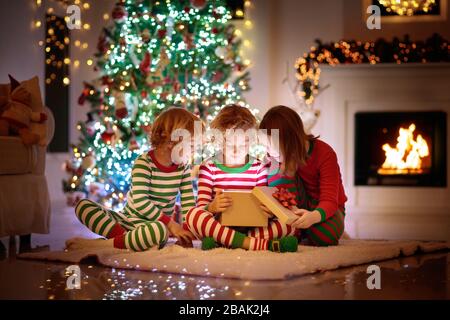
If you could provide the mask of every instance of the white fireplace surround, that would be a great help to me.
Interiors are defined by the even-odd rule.
[[[346,192],[349,199],[347,205],[346,229],[350,236],[360,238],[385,239],[397,239],[450,240],[450,148],[449,122],[450,110],[450,63],[431,63],[427,64],[415,64],[343,65],[335,67],[323,66],[320,85],[330,84],[332,86],[317,98],[316,107],[321,110],[321,117],[313,131],[335,148],[338,156]],[[362,111],[445,111],[447,115],[447,188],[368,186],[354,186],[354,114]]]

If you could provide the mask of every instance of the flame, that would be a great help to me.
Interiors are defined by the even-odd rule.
[[[382,150],[384,150],[386,158],[380,169],[378,169],[378,174],[419,174],[423,172],[422,163],[422,159],[430,155],[427,141],[419,134],[414,141],[414,132],[416,128],[416,124],[411,124],[407,129],[403,128],[399,128],[399,135],[397,139],[397,144],[395,148],[392,147],[387,143],[382,146]]]

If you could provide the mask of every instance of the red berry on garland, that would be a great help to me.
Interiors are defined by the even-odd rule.
[[[201,10],[205,8],[207,1],[205,0],[190,0],[191,6],[196,9],[199,10]]]
[[[142,90],[141,92],[141,96],[143,99],[147,98],[148,94],[149,93],[145,90]]]
[[[219,31],[218,28],[214,27],[212,30],[213,35],[214,34],[218,34]]]
[[[190,13],[190,9],[191,10],[189,7],[185,7],[184,10],[186,13]]]

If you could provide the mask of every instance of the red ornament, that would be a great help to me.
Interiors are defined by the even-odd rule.
[[[107,37],[103,34],[102,34],[99,39],[97,46],[97,50],[102,54],[104,54],[108,51],[109,45],[109,43]]]
[[[214,34],[218,34],[219,31],[218,28],[214,27],[212,30],[213,35]]]
[[[149,52],[146,52],[144,58],[141,62],[139,66],[139,68],[142,74],[143,74],[146,76],[150,71],[151,60],[151,56]]]
[[[123,119],[127,117],[128,115],[128,111],[126,107],[121,107],[116,109],[115,114],[118,119]]]
[[[141,96],[143,99],[147,98],[148,94],[149,93],[145,90],[142,90],[141,92]]]
[[[113,83],[113,79],[112,79],[108,76],[103,76],[102,79],[102,84],[105,85],[109,86]]]
[[[171,84],[172,82],[172,80],[170,76],[166,76],[166,78],[164,80],[164,84]]]
[[[296,194],[287,190],[286,188],[280,187],[271,195],[280,202],[284,207],[289,208],[289,207],[297,205]]]
[[[132,137],[129,142],[129,150],[131,151],[136,150],[140,148],[139,145],[136,140],[135,137]]]
[[[192,49],[195,47],[193,39],[193,34],[188,32],[187,32],[183,35],[183,39],[186,45],[187,50],[191,50]]]
[[[184,10],[186,13],[190,13],[190,9],[191,10],[189,7],[185,7]]]
[[[152,126],[151,124],[149,125],[141,125],[141,128],[145,133],[150,134],[151,132]]]
[[[93,86],[85,82],[84,84],[84,88],[78,100],[78,104],[80,105],[84,105],[85,102],[87,97],[91,94],[90,92],[95,89]]]
[[[158,35],[160,39],[164,38],[166,36],[167,32],[167,30],[165,29],[161,29],[159,30],[158,31]]]
[[[235,66],[235,70],[239,72],[243,71],[245,67],[243,66],[245,65],[240,64],[236,64]]]
[[[117,22],[124,22],[126,19],[128,15],[128,13],[124,7],[123,5],[116,5],[112,12],[112,18]]]
[[[114,132],[110,131],[104,131],[101,135],[101,137],[102,141],[106,144],[111,144],[114,136]]]
[[[212,77],[212,81],[215,83],[219,83],[222,80],[224,75],[223,72],[219,71],[218,71],[214,72],[214,73]]]
[[[190,0],[191,6],[196,9],[199,10],[200,10],[204,9],[207,3],[207,0]]]
[[[181,85],[179,81],[174,81],[173,86],[173,88],[174,92],[178,93],[180,91],[181,87]]]

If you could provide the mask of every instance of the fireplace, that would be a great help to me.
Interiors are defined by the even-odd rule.
[[[446,152],[447,144],[446,140],[447,136],[446,122],[447,116],[445,112],[437,111],[433,112],[359,112],[355,114],[355,186],[409,186],[432,187],[447,187],[447,156]]]

